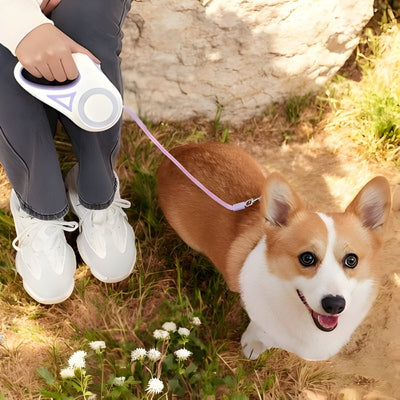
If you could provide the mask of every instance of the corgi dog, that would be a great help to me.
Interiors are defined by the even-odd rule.
[[[328,214],[310,211],[287,181],[277,172],[270,173],[248,154],[235,145],[212,143],[190,144],[174,148],[171,153],[182,165],[206,187],[226,202],[234,203],[262,195],[251,207],[236,212],[223,208],[199,189],[167,157],[162,160],[157,174],[159,203],[169,224],[189,246],[208,257],[222,274],[230,290],[239,292],[250,322],[241,339],[243,354],[250,359],[255,359],[268,348],[281,348],[308,360],[323,360],[335,355],[349,340],[352,334],[368,313],[376,296],[379,271],[382,267],[380,252],[383,240],[382,235],[390,211],[391,195],[388,181],[383,177],[376,177],[366,184],[343,212]]]

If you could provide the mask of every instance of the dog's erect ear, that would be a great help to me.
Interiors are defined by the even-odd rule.
[[[350,212],[358,216],[361,220],[364,226],[370,229],[376,229],[382,226],[386,221],[390,212],[391,202],[391,197],[389,184],[386,178],[379,176],[371,180],[365,185],[346,209],[346,212]]]
[[[282,226],[287,225],[291,215],[303,206],[302,202],[299,197],[290,186],[288,182],[278,173],[271,173],[266,180],[266,186],[264,191],[265,203],[265,217],[267,221],[275,225]]]

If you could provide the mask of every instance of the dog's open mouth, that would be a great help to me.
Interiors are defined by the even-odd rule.
[[[320,314],[314,311],[308,304],[302,292],[297,289],[297,293],[299,297],[302,302],[306,307],[310,313],[316,326],[321,330],[327,332],[333,331],[337,327],[338,323],[339,315],[326,315]]]

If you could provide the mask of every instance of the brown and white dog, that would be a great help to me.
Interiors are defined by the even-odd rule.
[[[260,196],[261,200],[243,211],[230,211],[217,204],[199,189],[168,159],[164,158],[158,171],[158,193],[160,205],[169,223],[189,246],[207,256],[222,274],[231,290],[239,292],[244,306],[251,320],[241,339],[243,352],[247,358],[254,359],[267,349],[273,347],[285,349],[309,360],[325,360],[337,353],[349,340],[354,331],[367,314],[376,296],[376,285],[381,265],[382,230],[390,212],[390,190],[388,182],[384,177],[376,177],[366,184],[343,213],[326,214],[309,211],[285,179],[279,173],[269,173],[249,155],[236,146],[218,143],[188,144],[175,148],[171,152],[201,183],[225,201],[232,204]]]

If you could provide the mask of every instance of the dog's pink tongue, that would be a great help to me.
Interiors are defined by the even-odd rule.
[[[332,316],[318,314],[318,322],[325,328],[330,329],[336,327],[336,326],[338,322],[338,316]]]

